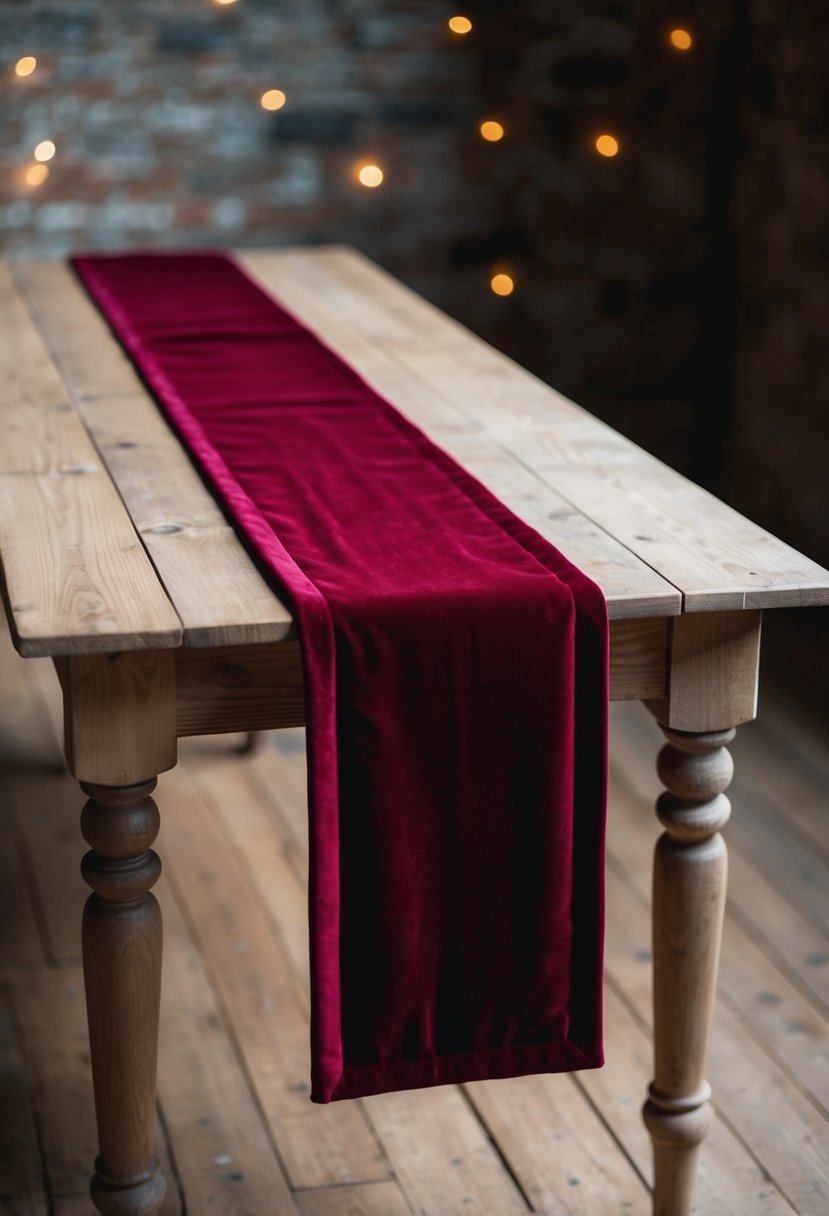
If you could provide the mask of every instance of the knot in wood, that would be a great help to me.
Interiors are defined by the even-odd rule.
[[[81,873],[85,881],[100,899],[107,903],[119,904],[134,901],[145,895],[157,881],[161,873],[161,863],[157,854],[151,849],[140,856],[124,862],[113,862],[90,850],[81,861]]]

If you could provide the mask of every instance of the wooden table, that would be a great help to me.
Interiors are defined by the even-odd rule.
[[[118,1216],[146,1216],[157,1211],[164,1187],[154,1150],[154,1104],[161,947],[160,913],[150,890],[161,868],[151,847],[160,823],[151,794],[158,773],[175,766],[177,737],[203,733],[265,730],[303,723],[303,694],[299,647],[290,614],[260,575],[188,461],[97,312],[61,263],[24,262],[0,267],[0,359],[5,387],[0,411],[0,538],[7,609],[15,645],[23,656],[53,656],[64,693],[66,762],[88,796],[80,827],[90,847],[81,868],[93,891],[84,914],[84,963],[100,1150],[91,1192],[100,1211]],[[668,736],[657,765],[665,788],[656,810],[666,830],[657,845],[654,876],[655,1066],[644,1115],[656,1152],[654,1213],[677,1216],[690,1212],[696,1152],[710,1122],[709,1087],[702,1074],[714,991],[726,882],[726,850],[719,832],[729,816],[730,742],[736,726],[755,717],[761,610],[829,603],[829,574],[692,484],[516,366],[352,251],[337,247],[241,254],[244,267],[363,375],[365,379],[595,580],[605,592],[611,621],[611,697],[646,701]]]

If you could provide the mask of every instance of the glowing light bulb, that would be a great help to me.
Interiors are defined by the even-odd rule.
[[[34,72],[37,65],[37,59],[33,56],[24,56],[19,59],[15,65],[15,74],[19,77],[28,77]]]
[[[499,296],[504,297],[511,295],[516,287],[513,278],[508,274],[504,272],[499,272],[492,275],[490,279],[490,287],[493,293]]]
[[[488,120],[481,123],[479,130],[483,139],[489,142],[498,142],[504,137],[505,131],[503,126],[500,122],[493,120]]]
[[[616,157],[620,150],[620,145],[618,140],[612,135],[606,133],[598,136],[595,141],[595,147],[597,152],[602,156],[608,158]]]
[[[448,21],[448,26],[451,31],[458,35],[465,35],[472,31],[472,22],[468,17],[460,15],[452,16]]]
[[[675,28],[670,32],[669,39],[671,44],[676,50],[683,51],[687,51],[691,49],[693,45],[693,38],[690,32],[683,28]]]
[[[37,161],[44,162],[51,160],[54,156],[56,152],[56,147],[53,141],[49,140],[45,140],[38,143],[34,150],[34,156]]]
[[[25,179],[28,185],[35,187],[42,185],[46,180],[49,174],[49,169],[47,165],[39,163],[33,165],[28,168],[25,174]]]
[[[285,94],[282,90],[276,89],[271,89],[262,94],[260,101],[261,107],[272,112],[281,109],[285,104],[287,99]]]
[[[214,0],[215,3],[220,6],[226,6],[236,3],[236,0]]]
[[[385,178],[382,170],[378,165],[371,163],[366,163],[357,167],[356,173],[357,179],[362,186],[373,189],[380,186]]]

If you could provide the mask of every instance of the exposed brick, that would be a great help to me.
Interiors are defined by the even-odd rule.
[[[829,153],[829,22],[820,1],[748,0],[743,65],[735,81],[740,139],[733,165],[712,155],[720,118],[723,55],[735,39],[734,5],[694,0],[694,52],[679,57],[666,44],[668,11],[662,0],[472,0],[473,36],[454,39],[445,28],[452,6],[430,0],[242,0],[225,10],[204,0],[149,0],[117,6],[102,0],[0,0],[0,244],[9,253],[62,256],[73,248],[345,241],[356,245],[546,379],[687,472],[709,426],[700,399],[720,275],[734,259],[738,289],[732,366],[721,366],[722,412],[731,411],[723,488],[741,508],[829,563],[827,388]],[[24,174],[38,140],[54,138],[59,151],[41,188],[26,187]],[[497,300],[487,288],[491,268],[508,262],[518,285],[513,297]],[[355,184],[354,163],[367,158],[382,164],[387,180],[377,192]],[[623,148],[615,161],[598,158],[592,141],[603,129],[618,135]],[[258,98],[269,88],[283,88],[289,101],[278,114],[262,111]],[[505,123],[506,139],[484,144],[477,124],[489,116]],[[35,76],[16,81],[11,68],[22,53],[39,56]]]
[[[338,146],[355,141],[361,117],[355,113],[332,110],[330,111],[309,111],[303,112],[291,111],[280,113],[274,118],[271,128],[271,138],[279,142],[313,143]]]

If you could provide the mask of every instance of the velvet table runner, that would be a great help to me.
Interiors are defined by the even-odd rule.
[[[605,603],[595,585],[360,379],[355,372],[221,253],[88,255],[73,259],[76,270],[237,528],[294,610],[302,645],[308,730],[312,1005],[312,1099],[323,1102],[404,1088],[601,1065],[601,989],[608,640]]]

